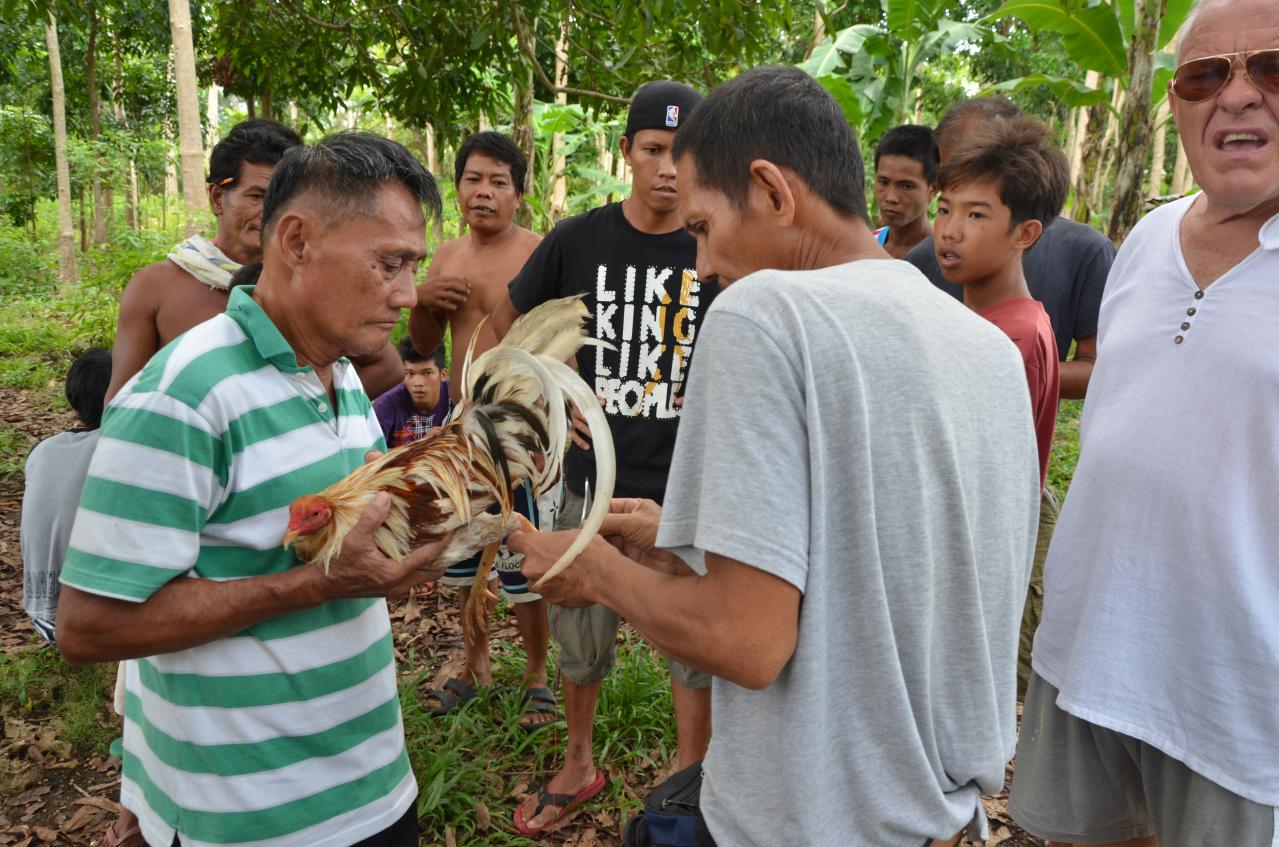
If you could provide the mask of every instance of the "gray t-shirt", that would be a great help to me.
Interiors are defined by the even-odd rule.
[[[99,437],[99,429],[89,430],[74,430],[57,434],[37,444],[29,454],[25,467],[25,484],[20,531],[20,542],[23,560],[24,608],[30,617],[54,623],[59,594],[59,578],[89,465]]]
[[[1116,254],[1115,246],[1101,233],[1089,226],[1060,216],[1043,233],[1040,239],[1023,258],[1023,268],[1032,297],[1043,304],[1052,324],[1060,361],[1066,361],[1072,341],[1096,335],[1101,300],[1107,276]],[[934,285],[962,301],[962,285],[946,281],[937,262],[933,236],[929,236],[909,251],[905,259],[922,271]]]
[[[1021,357],[1003,332],[937,290],[905,262],[879,259],[806,272],[760,271],[723,290],[699,331],[697,368],[692,371],[657,544],[677,551],[700,570],[699,552],[722,554],[774,575],[803,592],[796,651],[771,687],[757,692],[715,679],[712,741],[705,763],[702,806],[711,834],[723,845],[849,845],[916,847],[973,823],[985,826],[978,792],[999,792],[1015,740],[1015,671],[1018,636],[1037,522],[1039,477],[1035,438]]]

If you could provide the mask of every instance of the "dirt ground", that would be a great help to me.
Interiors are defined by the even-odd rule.
[[[89,845],[97,842],[116,815],[121,765],[117,758],[79,757],[60,736],[58,716],[32,717],[5,698],[0,703],[3,732],[0,742],[0,847],[29,847],[42,844]],[[461,637],[451,599],[431,591],[393,605],[392,618],[400,658],[412,647],[421,661],[427,661],[439,668],[437,683],[461,667]],[[21,559],[18,535],[21,511],[21,483],[0,477],[0,653],[33,649],[33,631],[22,609]],[[71,413],[48,413],[39,409],[28,392],[0,389],[0,423],[20,427],[34,442],[74,425]],[[548,843],[612,847],[619,844],[616,814],[606,809],[578,816],[571,825],[561,828]],[[993,834],[988,847],[1035,847],[1040,843],[1017,828],[1007,816],[1006,793],[985,800]],[[494,633],[498,638],[514,636],[514,627],[508,627]]]

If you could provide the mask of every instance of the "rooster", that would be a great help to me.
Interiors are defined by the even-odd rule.
[[[366,464],[319,493],[299,497],[290,505],[288,528],[283,540],[305,561],[318,562],[325,570],[376,493],[387,490],[392,502],[390,513],[375,533],[374,542],[385,555],[400,559],[414,548],[455,533],[436,563],[449,566],[484,550],[463,622],[468,639],[485,626],[488,575],[502,539],[513,530],[532,526],[513,510],[513,489],[528,479],[537,496],[559,483],[570,424],[568,402],[576,405],[589,426],[596,465],[597,495],[575,542],[533,588],[558,575],[583,550],[604,520],[615,481],[615,459],[609,427],[593,392],[566,362],[583,344],[605,344],[588,337],[582,327],[589,312],[579,296],[550,301],[519,317],[501,343],[473,359],[474,335],[463,362],[463,393],[448,422],[433,436],[403,445]],[[498,514],[486,511],[497,503]]]

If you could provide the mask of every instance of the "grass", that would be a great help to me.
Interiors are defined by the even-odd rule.
[[[11,425],[0,425],[0,480],[18,477],[22,472],[26,457],[32,445],[31,440],[19,427]]]
[[[441,718],[428,714],[421,705],[418,690],[431,680],[432,670],[426,667],[402,677],[401,696],[409,753],[420,785],[419,810],[428,843],[447,843],[450,834],[458,845],[528,845],[528,840],[516,833],[510,820],[515,801],[510,796],[522,785],[532,789],[554,773],[562,759],[566,728],[563,718],[532,734],[519,729],[522,653],[513,643],[495,642],[493,648],[495,679],[504,688],[491,698],[477,697],[452,714]],[[669,767],[675,744],[668,676],[664,661],[637,636],[625,629],[616,667],[603,683],[594,734],[596,766],[624,774],[642,785],[653,783],[659,769]],[[593,803],[628,814],[639,808],[641,802],[625,781],[615,778]],[[482,806],[491,821],[487,830],[481,828],[476,811]]]
[[[1064,498],[1072,480],[1079,455],[1079,426],[1083,405],[1082,400],[1062,400],[1059,406],[1056,429],[1048,469],[1048,484],[1060,500]]]
[[[119,720],[110,712],[117,665],[111,663],[74,668],[66,664],[54,648],[39,643],[0,652],[0,715],[12,715],[27,718],[50,717],[63,726],[58,736],[80,754],[106,756],[111,741],[119,734]]]

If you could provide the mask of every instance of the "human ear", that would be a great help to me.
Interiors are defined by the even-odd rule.
[[[628,165],[631,163],[630,150],[630,146],[628,138],[624,135],[619,138],[619,147],[622,155]]]
[[[314,229],[313,222],[299,212],[285,211],[273,228],[270,240],[278,250],[286,266],[292,271],[296,271],[304,264],[307,243]]]
[[[225,189],[223,187],[213,184],[208,184],[207,189],[210,207],[213,213],[216,217],[220,217],[223,212],[223,207],[222,202]]]
[[[796,187],[788,177],[773,163],[760,158],[751,162],[749,167],[750,179],[750,195],[761,200],[766,214],[777,219],[778,224],[785,226],[793,224],[796,212]]]
[[[1014,228],[1012,246],[1016,249],[1023,251],[1029,249],[1039,239],[1043,231],[1043,225],[1037,218],[1016,224]]]

